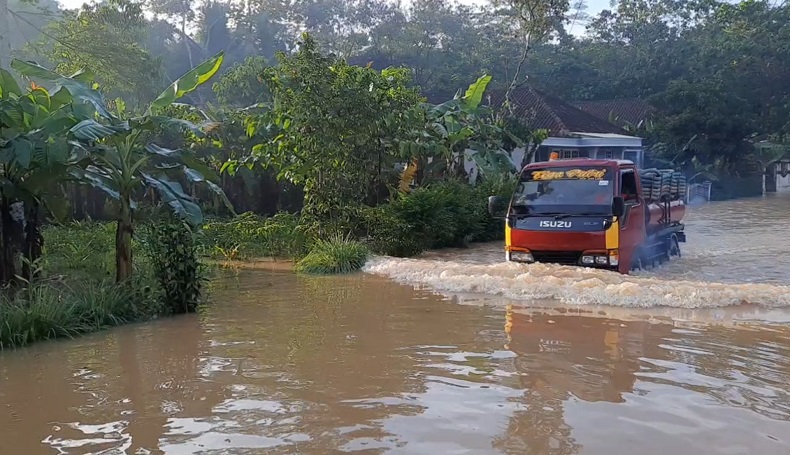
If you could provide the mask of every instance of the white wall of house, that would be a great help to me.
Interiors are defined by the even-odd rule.
[[[778,193],[790,193],[790,174],[784,177],[779,174],[778,173],[776,177],[777,183],[776,188]]]
[[[769,165],[763,175],[763,194],[774,191],[778,193],[790,193],[790,161],[784,159],[778,162],[775,162]],[[770,185],[768,179],[775,179],[775,186]]]

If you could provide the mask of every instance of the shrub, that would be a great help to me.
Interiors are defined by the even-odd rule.
[[[165,311],[172,314],[195,312],[200,302],[202,285],[205,280],[202,274],[202,268],[198,258],[198,246],[193,228],[187,223],[181,220],[170,219],[148,224],[146,228],[143,240],[144,250],[148,257],[153,269],[154,275],[159,284],[161,302]]]
[[[446,182],[418,189],[407,195],[399,195],[390,203],[373,208],[363,210],[362,223],[367,235],[367,240],[373,251],[384,254],[403,257],[413,255],[428,249],[466,246],[469,242],[500,239],[504,236],[502,222],[491,218],[487,211],[487,197],[491,195],[505,195],[509,197],[512,192],[514,184],[512,180],[504,178],[500,180],[488,180],[474,186],[459,182]]]
[[[0,349],[16,348],[38,341],[66,337],[72,337],[110,327],[132,322],[151,319],[159,314],[160,310],[147,283],[138,277],[133,277],[131,282],[123,285],[116,285],[110,281],[99,283],[85,282],[75,289],[53,284],[39,284],[24,290],[12,297],[6,295],[0,296]]]
[[[316,274],[333,274],[348,273],[362,269],[368,257],[368,250],[362,243],[339,236],[335,236],[329,240],[319,240],[314,242],[308,254],[296,264],[296,271],[303,273]]]

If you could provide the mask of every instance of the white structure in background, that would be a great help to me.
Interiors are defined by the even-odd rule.
[[[561,159],[581,158],[600,159],[621,159],[633,161],[638,167],[642,167],[644,163],[644,149],[641,138],[637,137],[610,133],[588,133],[574,132],[565,137],[549,137],[539,145],[532,158],[531,162],[548,161],[551,152],[558,152]],[[477,152],[466,150],[465,169],[472,183],[477,177],[479,170],[472,156]],[[522,162],[524,164],[525,149],[519,148],[513,151],[510,157],[511,162],[516,170],[520,173]]]
[[[707,181],[703,183],[696,183],[688,185],[686,199],[687,203],[694,205],[709,202],[711,198],[712,181]]]

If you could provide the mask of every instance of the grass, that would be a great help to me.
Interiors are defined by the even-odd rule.
[[[42,267],[49,276],[61,275],[64,279],[100,281],[115,278],[115,260],[114,251],[116,227],[114,223],[84,222],[76,222],[65,225],[50,225],[43,228],[44,244],[44,250],[42,256]]]
[[[69,338],[123,324],[153,319],[167,313],[157,296],[157,284],[151,273],[147,258],[140,243],[133,242],[135,274],[131,281],[121,286],[114,284],[115,272],[114,252],[115,238],[115,223],[79,222],[66,225],[50,225],[43,228],[44,248],[39,266],[43,276],[31,284],[24,283],[13,295],[11,290],[0,290],[0,349],[17,348],[34,342],[65,337]]]
[[[202,228],[202,255],[216,259],[235,260],[240,260],[267,257],[276,258],[296,258],[305,256],[309,238],[306,227],[300,223],[300,219],[295,215],[284,213],[280,213],[268,218],[261,217],[250,213],[245,213],[231,220],[212,220],[205,223]]]
[[[161,311],[155,298],[152,297],[151,289],[139,279],[123,287],[108,283],[95,283],[87,282],[74,289],[53,283],[40,284],[20,291],[12,298],[5,296],[0,297],[0,349],[17,348],[34,342],[59,338],[71,338],[110,327],[155,318]]]
[[[314,243],[308,254],[297,263],[295,269],[298,273],[317,274],[344,274],[359,270],[363,267],[369,255],[368,249],[361,242],[337,236],[328,240],[319,240]]]

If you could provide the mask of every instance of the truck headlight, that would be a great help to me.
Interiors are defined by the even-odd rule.
[[[607,256],[595,256],[595,260],[596,264],[601,265],[606,265],[608,264],[608,260]]]
[[[582,263],[585,265],[593,265],[595,261],[595,260],[594,256],[583,256],[582,259]]]
[[[529,263],[534,262],[534,258],[531,253],[518,251],[510,251],[510,260],[516,262],[522,262]]]

